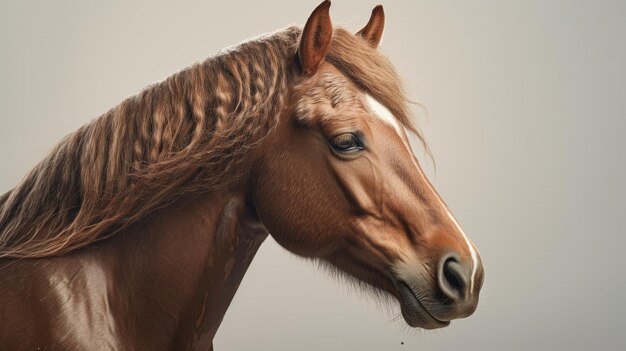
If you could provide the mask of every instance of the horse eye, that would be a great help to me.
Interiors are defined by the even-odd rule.
[[[345,133],[337,136],[332,139],[331,144],[334,150],[339,152],[346,153],[357,152],[363,150],[364,146],[358,136],[352,133]]]

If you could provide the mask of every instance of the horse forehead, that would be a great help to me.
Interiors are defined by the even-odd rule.
[[[402,135],[403,129],[398,120],[388,108],[377,100],[372,96],[368,94],[365,94],[365,100],[372,114],[379,119],[384,122],[392,126],[399,135]]]
[[[360,101],[358,90],[354,84],[349,79],[338,72],[332,71],[325,71],[320,76],[316,85],[305,94],[309,97],[322,98],[334,105],[356,105]]]
[[[315,97],[315,101],[320,101],[320,95],[324,95],[329,101],[333,108],[337,108],[347,110],[356,110],[360,109],[368,112],[387,124],[393,127],[399,135],[403,135],[404,129],[394,114],[385,105],[368,93],[364,92],[360,89],[347,77],[332,65],[323,65],[321,68],[322,73],[315,88],[311,92]]]
[[[327,71],[322,73],[316,83],[303,92],[299,98],[296,107],[300,117],[308,120],[317,119],[327,119],[339,117],[342,112],[368,111],[367,105],[360,90],[344,76],[331,71]]]
[[[357,88],[356,85],[334,67],[330,67],[323,70],[317,82],[302,94],[296,106],[300,118],[310,121],[315,119],[328,120],[340,116],[342,112],[352,114],[361,111],[365,115],[370,115],[379,120],[392,127],[398,135],[402,136],[404,130],[399,121],[387,107],[371,95]]]

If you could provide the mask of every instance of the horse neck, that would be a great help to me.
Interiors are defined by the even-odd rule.
[[[268,234],[247,205],[245,193],[227,191],[192,199],[185,199],[129,229],[132,233],[122,233],[112,239],[121,238],[109,249],[116,267],[124,270],[123,277],[132,296],[126,300],[133,301],[133,310],[138,311],[136,325],[121,326],[121,330],[145,329],[147,335],[153,334],[153,330],[163,330],[163,335],[170,335],[175,348],[208,348],[244,275],[256,252]]]

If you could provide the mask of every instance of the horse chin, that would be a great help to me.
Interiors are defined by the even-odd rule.
[[[401,312],[404,319],[409,326],[414,328],[431,329],[436,329],[443,328],[449,325],[451,321],[445,321],[435,318],[422,303],[415,292],[406,282],[399,281],[395,283],[400,296],[399,300],[401,308]]]
[[[347,267],[344,265],[337,265],[338,261],[318,260],[318,264],[330,270],[333,275],[339,274],[348,279],[356,283],[360,288],[369,287],[369,291],[375,294],[376,297],[383,298],[395,298],[400,304],[402,315],[405,321],[410,327],[428,329],[438,329],[448,326],[451,322],[437,319],[427,310],[419,299],[413,289],[407,283],[392,276],[376,272],[369,268],[353,263]]]

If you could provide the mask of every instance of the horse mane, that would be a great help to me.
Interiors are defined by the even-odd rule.
[[[34,258],[61,255],[111,236],[185,194],[207,192],[223,187],[238,177],[237,166],[246,151],[258,145],[277,123],[289,91],[290,77],[301,31],[297,26],[243,43],[187,68],[133,96],[63,139],[16,187],[0,197],[0,258]],[[398,75],[387,59],[363,39],[341,28],[336,28],[326,59],[362,88],[387,106],[405,127],[421,136],[411,121],[407,100]]]

